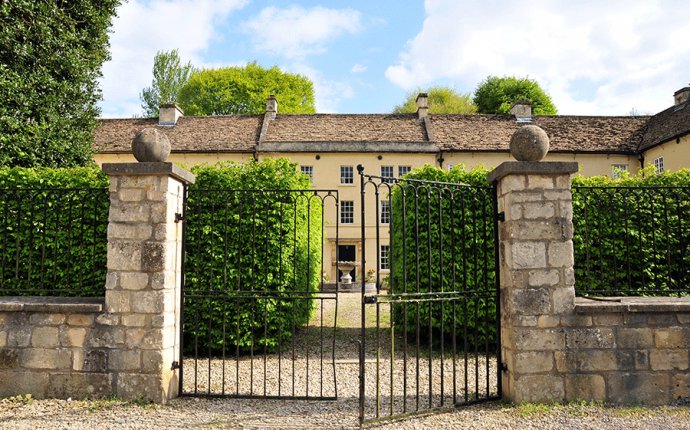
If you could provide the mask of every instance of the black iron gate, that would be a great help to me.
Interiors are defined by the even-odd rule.
[[[374,270],[377,275],[377,287],[375,293],[366,293],[362,280],[361,344],[360,355],[360,403],[359,418],[361,424],[481,401],[499,398],[501,391],[498,358],[500,354],[499,296],[497,256],[496,201],[494,187],[400,179],[367,175],[360,164],[362,237],[362,273]],[[374,235],[366,222],[375,220]],[[375,261],[366,261],[366,255],[376,256]],[[366,250],[374,245],[374,253]]]
[[[259,398],[337,399],[335,364],[335,322],[338,299],[337,290],[324,293],[324,244],[330,249],[338,244],[338,192],[333,190],[215,190],[187,189],[184,208],[184,236],[181,350],[180,365],[180,391],[181,395]]]

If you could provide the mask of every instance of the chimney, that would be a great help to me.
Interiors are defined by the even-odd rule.
[[[522,123],[532,123],[532,115],[531,102],[524,100],[516,100],[512,105],[510,109],[510,113],[516,117],[517,122]]]
[[[690,86],[687,86],[679,90],[674,93],[674,101],[676,106],[685,103],[689,100],[690,100]]]
[[[426,117],[428,113],[428,97],[427,93],[419,93],[416,99],[417,113],[420,120]]]
[[[159,126],[175,126],[179,118],[183,116],[183,111],[175,104],[164,104],[159,107]]]
[[[266,106],[266,117],[270,119],[275,119],[277,114],[278,108],[278,103],[275,96],[273,95],[269,95],[267,99]]]

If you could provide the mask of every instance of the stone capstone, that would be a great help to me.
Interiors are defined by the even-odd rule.
[[[149,127],[142,130],[136,135],[132,141],[132,150],[135,157],[139,162],[164,162],[170,154],[171,148],[170,142],[166,135],[154,128]]]
[[[510,151],[512,156],[519,161],[538,161],[543,159],[549,150],[549,137],[543,129],[535,125],[526,125],[515,131],[510,140]]]

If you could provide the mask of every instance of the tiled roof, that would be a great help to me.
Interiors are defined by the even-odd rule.
[[[416,114],[313,114],[311,115],[277,115],[276,119],[270,122],[265,142],[380,142],[419,143],[427,141],[425,128],[419,121]]]
[[[634,152],[640,142],[645,123],[650,117],[596,117],[574,116],[542,116],[533,118],[533,123],[544,129],[550,137],[550,151],[605,152]],[[499,115],[430,115],[433,133],[436,142],[442,150],[471,151],[486,151],[507,150],[512,133],[523,124],[517,123],[513,116]]]
[[[263,115],[240,115],[230,116],[181,117],[175,126],[158,126],[158,119],[102,119],[95,132],[95,148],[101,152],[131,152],[131,140],[142,129],[148,127],[155,127],[164,132],[171,142],[173,151],[197,151],[201,152],[212,151],[253,151],[259,136]]]
[[[673,106],[655,115],[649,119],[647,130],[641,143],[639,150],[644,150],[650,147],[690,133],[690,101],[685,103]]]

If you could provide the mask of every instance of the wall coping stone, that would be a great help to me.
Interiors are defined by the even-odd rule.
[[[195,181],[195,175],[188,171],[170,162],[139,162],[135,163],[104,163],[101,170],[108,175],[122,175],[139,176],[143,175],[154,176],[170,176],[186,184],[193,184]]]
[[[89,313],[102,312],[104,307],[104,297],[45,297],[31,296],[21,297],[13,296],[11,297],[0,297],[0,311],[5,312],[44,312],[67,313]]]
[[[575,304],[575,312],[579,314],[589,314],[610,312],[613,313],[621,313],[625,312],[636,313],[646,312],[655,313],[690,312],[690,297],[610,297],[594,298],[576,297]]]
[[[578,172],[579,167],[577,162],[562,162],[528,161],[509,161],[502,163],[493,170],[487,176],[487,182],[493,183],[511,174],[530,175],[543,175],[566,174],[570,174]]]

